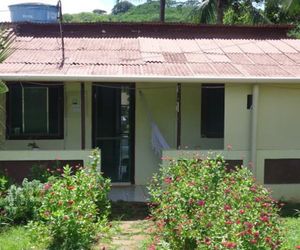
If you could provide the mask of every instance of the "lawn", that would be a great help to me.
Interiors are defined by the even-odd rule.
[[[11,227],[6,230],[3,231],[0,235],[0,250],[18,250],[41,249],[45,249],[45,247],[41,245],[34,243],[31,238],[27,230],[24,226],[17,226],[15,227]]]

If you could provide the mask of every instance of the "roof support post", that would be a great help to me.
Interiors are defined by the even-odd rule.
[[[177,149],[180,149],[181,147],[181,83],[177,83],[176,90],[177,97],[176,99],[176,103],[177,121],[177,128],[176,145]]]
[[[250,157],[252,168],[253,174],[256,178],[257,174],[257,132],[258,118],[258,114],[259,94],[259,86],[260,85],[257,84],[253,85],[252,94],[253,98],[252,107],[251,126],[251,157]]]
[[[81,99],[80,104],[81,102],[81,149],[84,150],[85,148],[85,87],[83,81],[80,85]]]

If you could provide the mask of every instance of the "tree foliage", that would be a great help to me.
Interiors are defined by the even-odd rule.
[[[284,4],[284,2],[294,2],[290,0],[226,0],[188,0],[183,2],[179,2],[174,0],[166,0],[165,9],[165,22],[196,23],[217,23],[218,21],[225,24],[245,24],[249,25],[253,24],[270,23],[280,24],[281,23],[296,23],[300,16],[294,13],[300,13],[300,11],[296,12],[297,8],[299,0],[296,0],[296,4]],[[144,3],[136,6],[132,6],[128,11],[116,14],[104,14],[106,15],[86,12],[75,14],[65,14],[63,19],[67,22],[103,22],[107,21],[112,22],[155,22],[160,20],[160,9],[161,5],[159,0],[149,0]],[[125,2],[119,2],[119,4],[123,4]],[[293,8],[293,12],[289,10]]]
[[[10,46],[13,40],[13,36],[10,30],[3,26],[0,26],[0,63],[4,61],[9,55],[11,51],[10,48]],[[7,87],[4,82],[3,83],[0,79],[0,94],[8,91]]]
[[[131,9],[134,5],[131,3],[127,1],[123,1],[119,2],[114,6],[112,10],[112,14],[115,15],[123,13],[125,13]]]
[[[133,7],[125,13],[120,13],[116,15],[110,14],[104,15],[100,15],[88,12],[84,12],[76,14],[64,14],[63,17],[65,22],[154,22],[159,21],[159,13],[160,5],[159,1],[148,1],[148,2]],[[193,7],[189,5],[177,4],[171,1],[166,1],[166,15],[165,22],[178,22],[182,23],[193,22],[191,15],[191,11]]]

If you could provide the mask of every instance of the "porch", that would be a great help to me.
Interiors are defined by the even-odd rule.
[[[50,115],[43,120],[48,122],[49,126],[45,125],[42,129],[56,132],[60,130],[59,136],[49,138],[23,135],[23,125],[13,127],[7,124],[10,110],[7,106],[8,101],[6,96],[1,96],[1,106],[6,108],[0,114],[2,123],[0,161],[25,161],[57,159],[87,161],[90,150],[96,146],[100,147],[102,156],[101,168],[107,176],[112,177],[111,168],[114,172],[111,200],[141,201],[147,199],[146,186],[161,163],[161,155],[156,153],[153,148],[151,123],[155,123],[170,148],[162,149],[162,156],[176,158],[193,154],[205,155],[209,152],[221,153],[226,160],[242,163],[246,166],[251,166],[258,181],[273,189],[274,197],[296,201],[300,199],[297,191],[299,187],[300,137],[298,130],[300,123],[300,118],[295,116],[291,108],[299,106],[300,90],[291,85],[276,85],[262,86],[247,84],[212,84],[190,83],[145,83],[125,84],[117,83],[65,82],[58,85],[63,86],[62,119],[62,126],[57,125],[56,130],[49,125]],[[34,143],[38,146],[39,150],[32,150],[28,145]],[[37,83],[39,87],[45,85],[57,84],[53,82]],[[30,124],[30,120],[21,116],[20,120]],[[109,102],[103,101],[110,95]],[[105,107],[104,111],[98,112],[101,107]],[[33,111],[32,120],[37,116]],[[13,133],[8,135],[8,129]],[[29,83],[24,81],[23,86]],[[36,104],[29,107],[34,108]]]

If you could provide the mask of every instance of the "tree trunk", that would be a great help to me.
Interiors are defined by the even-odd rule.
[[[226,0],[217,0],[217,24],[223,24],[224,10],[225,10]]]
[[[165,20],[165,8],[166,0],[160,0],[160,22],[164,22]]]

